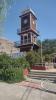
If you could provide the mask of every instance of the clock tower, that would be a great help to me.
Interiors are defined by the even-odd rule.
[[[39,36],[38,31],[36,31],[36,21],[37,19],[34,12],[30,9],[26,9],[28,10],[25,10],[22,12],[20,16],[21,20],[21,29],[19,33],[18,31],[18,35],[20,35],[20,44],[17,46],[19,47],[21,52],[33,50],[37,50],[39,48],[39,44],[38,46],[36,39],[37,41],[37,36]]]

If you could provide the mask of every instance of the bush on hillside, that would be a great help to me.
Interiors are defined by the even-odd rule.
[[[29,64],[24,57],[16,58],[17,59],[12,58],[5,54],[1,54],[3,55],[0,55],[0,80],[9,81],[15,81],[13,82],[18,81],[20,81],[24,79],[23,70],[24,68],[29,67]]]

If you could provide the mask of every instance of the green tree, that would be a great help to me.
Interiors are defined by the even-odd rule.
[[[28,62],[25,57],[20,57],[16,59],[16,62],[18,62],[19,67],[25,68],[29,68],[30,66]]]
[[[0,34],[1,36],[4,30],[4,25],[5,19],[7,15],[8,10],[12,5],[15,1],[18,1],[16,0],[0,0]]]
[[[40,57],[38,53],[34,51],[29,51],[31,52],[28,52],[26,56],[26,60],[29,62],[30,66],[31,66],[37,63],[40,63]]]
[[[44,60],[46,62],[51,62],[51,58],[50,55],[46,54]]]
[[[55,52],[56,52],[56,39],[53,39],[49,40],[51,39],[47,39],[43,41],[43,54],[51,54]]]

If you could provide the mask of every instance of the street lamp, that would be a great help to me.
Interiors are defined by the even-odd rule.
[[[41,61],[43,67],[43,52],[42,43],[42,39],[41,42]]]

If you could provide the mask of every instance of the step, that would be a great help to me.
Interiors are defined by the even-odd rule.
[[[29,74],[40,75],[51,75],[55,76],[56,74],[56,73],[39,73],[41,72],[37,73],[33,72],[29,72]]]
[[[39,79],[43,80],[41,79],[45,80],[43,79],[47,80],[46,79],[54,81],[52,80],[55,80],[56,77],[42,77],[36,76],[38,77],[34,76],[28,76],[30,78],[35,79]]]
[[[28,77],[32,78],[33,79],[47,79],[52,80],[56,80],[56,72],[48,72],[42,71],[44,72],[40,71],[32,71],[32,69],[29,73]]]
[[[56,74],[56,72],[52,72],[42,71],[31,70],[30,72],[34,73],[32,72],[37,73],[45,73]]]
[[[27,76],[39,77],[49,77],[56,78],[56,76],[46,75],[36,75],[30,74]]]
[[[40,74],[36,73],[38,74],[34,73],[29,73],[29,75],[36,75],[37,77],[37,75],[41,76],[39,75],[44,76],[51,76],[55,77],[56,75],[56,74]]]
[[[47,73],[45,72],[50,73],[48,72],[52,73],[56,73],[56,71],[52,71],[46,70],[32,70],[32,69],[29,71],[36,72],[43,72]],[[56,70],[56,69],[55,68],[55,70]]]

